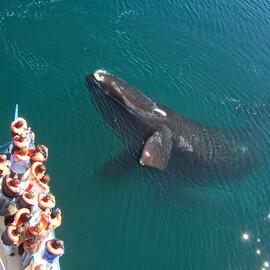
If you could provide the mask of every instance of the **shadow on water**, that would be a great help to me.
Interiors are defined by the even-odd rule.
[[[234,185],[237,180],[241,184],[246,184],[242,182],[249,180],[242,176],[248,172],[239,171],[239,174],[218,174],[215,172],[206,170],[201,168],[188,165],[186,161],[172,160],[167,170],[162,172],[152,168],[140,166],[137,158],[131,152],[125,151],[120,153],[117,157],[107,160],[99,167],[94,171],[94,179],[107,186],[113,186],[117,185],[123,186],[130,185],[132,180],[137,185],[146,185],[154,195],[154,205],[161,207],[167,205],[176,204],[180,207],[196,208],[201,209],[217,209],[225,206],[235,200],[234,191]],[[253,173],[250,169],[248,173]]]

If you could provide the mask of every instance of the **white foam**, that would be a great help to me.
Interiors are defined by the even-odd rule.
[[[262,254],[261,253],[261,252],[258,248],[256,251],[257,256],[258,255]]]
[[[154,111],[159,113],[160,114],[164,116],[167,116],[167,113],[162,110],[158,108],[154,108]]]
[[[268,261],[265,261],[263,265],[264,265],[264,267],[268,268],[270,266]]]
[[[243,239],[245,240],[249,240],[249,234],[247,233],[243,233],[242,236]]]
[[[102,75],[108,74],[107,71],[103,70],[96,70],[94,74],[94,76],[96,80],[101,82],[104,81],[104,76]]]

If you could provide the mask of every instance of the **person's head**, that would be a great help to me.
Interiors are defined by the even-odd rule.
[[[55,240],[51,240],[51,246],[55,249],[57,249],[61,247],[62,241],[61,241],[58,239],[53,239]]]
[[[37,152],[41,152],[43,148],[42,149],[42,145],[37,145],[35,151]]]
[[[24,156],[28,153],[28,148],[26,147],[22,147],[21,149],[20,147],[19,154],[19,155]]]
[[[7,160],[7,156],[3,154],[4,155],[0,155],[0,163],[2,163],[6,161]]]
[[[46,195],[41,199],[45,202],[46,202],[50,201],[53,197],[54,196],[50,193]]]
[[[16,129],[17,128],[21,128],[24,124],[24,123],[22,120],[18,120],[15,124]]]
[[[50,176],[48,175],[44,175],[40,180],[42,183],[47,184],[50,182]]]
[[[26,223],[31,219],[32,215],[29,213],[23,213],[20,217],[20,219],[21,223],[25,224]]]
[[[13,180],[9,180],[11,181],[9,182],[12,187],[18,187],[19,185],[19,180],[17,179],[11,179]]]
[[[36,167],[37,173],[44,173],[46,171],[46,167],[42,164],[40,164],[40,165]]]
[[[28,199],[33,199],[35,197],[35,193],[32,191],[28,191],[30,192],[25,192],[25,197]]]

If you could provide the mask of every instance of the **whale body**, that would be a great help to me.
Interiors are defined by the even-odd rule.
[[[239,144],[235,138],[226,134],[220,130],[215,128],[209,127],[198,122],[177,114],[165,106],[151,99],[138,90],[128,85],[128,83],[104,70],[98,70],[86,77],[87,84],[93,95],[94,100],[105,120],[125,141],[141,166],[148,166],[163,171],[167,168],[170,160],[175,159],[182,163],[183,159],[189,165],[202,167],[208,170],[223,171],[238,171],[245,167],[249,167],[251,163],[252,155],[250,148],[245,145]]]

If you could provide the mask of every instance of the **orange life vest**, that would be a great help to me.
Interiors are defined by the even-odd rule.
[[[4,195],[5,197],[6,195],[6,197],[11,199],[19,196],[20,192],[20,188],[19,186],[17,187],[11,186],[10,182],[14,179],[11,178],[8,178],[4,179],[4,180],[2,184],[2,191]]]
[[[63,248],[62,247],[58,247],[57,249],[54,248],[51,243],[53,242],[50,240],[46,242],[46,247],[48,251],[52,254],[56,256],[61,256],[64,252]]]
[[[43,165],[43,163],[41,162],[34,162],[31,166],[30,168],[30,172],[32,177],[37,180],[39,180],[44,176],[45,172],[41,173],[36,174],[38,173],[36,173],[36,168],[41,165]]]
[[[53,208],[55,205],[55,198],[56,197],[52,196],[49,201],[45,202],[44,200],[43,202],[43,198],[47,195],[41,194],[39,194],[38,199],[38,205],[41,210],[44,210]]]
[[[16,203],[17,209],[27,208],[28,209],[31,211],[32,207],[36,204],[37,200],[37,199],[36,195],[34,198],[27,198],[27,196],[26,196],[28,192],[24,192],[21,196],[19,196]]]
[[[31,158],[32,161],[37,162],[45,162],[46,160],[44,156],[41,152],[36,152],[38,153],[34,153],[34,154]]]
[[[18,210],[15,215],[13,224],[16,226],[20,225],[19,222],[20,218],[22,214],[26,213],[30,214],[31,213],[29,209],[25,208],[21,208],[23,209]]]
[[[15,245],[18,243],[20,239],[19,240],[19,235],[15,233],[16,229],[16,226],[13,225],[9,225],[6,230],[7,230],[7,235],[9,239],[10,239],[14,246]]]
[[[10,128],[13,135],[19,135],[24,132],[27,128],[27,124],[26,120],[20,117],[18,118],[14,121],[11,123]],[[19,128],[16,127],[16,123],[19,121],[22,121],[23,123],[23,125]]]
[[[49,218],[47,217],[45,212],[42,212],[40,216],[40,220],[36,225],[28,227],[28,231],[34,236],[40,235],[40,236],[47,233],[47,230],[49,226]]]

